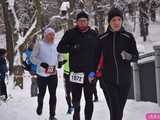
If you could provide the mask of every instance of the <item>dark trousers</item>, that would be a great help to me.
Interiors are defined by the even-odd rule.
[[[38,95],[38,91],[37,78],[36,76],[32,76],[31,79],[31,97],[34,97]]]
[[[85,115],[85,120],[91,120],[93,112],[93,102],[92,98],[93,92],[93,86],[90,82],[89,84],[88,77],[85,77],[84,84],[79,84],[71,82],[72,92],[73,99],[72,100],[74,108],[74,111],[73,120],[80,120],[80,103],[82,92],[82,87],[84,91],[85,103],[86,101],[84,113]]]
[[[66,97],[66,99],[69,109],[72,105],[71,94],[71,83],[69,79],[69,74],[64,74],[64,84]]]
[[[95,80],[93,84],[93,91],[94,99],[98,99],[97,90],[96,85],[97,87],[97,82],[98,78],[96,79]]]
[[[5,73],[3,74],[2,72],[0,75],[0,95],[5,95],[6,99],[7,97],[7,88],[5,82]]]
[[[56,96],[57,80],[57,75],[53,75],[55,76],[44,77],[38,76],[37,79],[38,86],[39,90],[38,99],[38,104],[39,104],[43,105],[43,101],[46,91],[47,86],[48,86],[49,94],[50,95],[49,104],[50,115],[53,116],[55,115],[56,104],[57,98],[56,100]]]
[[[128,87],[123,86],[125,87],[121,86],[115,86],[111,84],[107,83],[109,84],[104,84],[106,85],[105,88],[103,88],[104,95],[106,99],[110,112],[110,120],[122,120],[124,107],[126,103],[128,94],[130,87],[130,85],[126,86]]]

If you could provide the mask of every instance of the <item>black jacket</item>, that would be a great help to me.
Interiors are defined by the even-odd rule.
[[[98,36],[96,32],[93,30],[89,28],[90,29],[86,32],[82,32],[76,27],[72,29],[67,31],[66,32],[58,45],[57,50],[58,52],[63,53],[69,53],[70,69],[71,71],[78,72],[87,72],[96,71],[95,58],[96,49],[98,40]]]
[[[131,69],[130,62],[139,60],[138,59],[138,53],[135,40],[132,34],[128,32],[126,32],[123,28],[118,32],[113,32],[109,26],[107,30],[107,31],[99,37],[99,48],[97,54],[97,58],[99,58],[102,53],[104,57],[103,80],[102,83],[106,83],[108,82],[117,85],[125,85],[125,83],[130,83],[131,71]],[[132,55],[132,59],[130,60],[123,60],[121,54],[122,51],[125,51],[131,54]]]
[[[6,61],[4,57],[0,57],[0,79],[3,80],[4,80],[5,76],[5,74],[7,71],[7,66]]]

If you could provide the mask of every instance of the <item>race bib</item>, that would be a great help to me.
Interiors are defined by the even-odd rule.
[[[55,75],[56,74],[56,70],[55,66],[49,66],[47,70],[46,68],[46,73],[51,75]]]
[[[84,82],[84,73],[77,73],[71,72],[70,75],[70,81],[76,83],[83,84]]]

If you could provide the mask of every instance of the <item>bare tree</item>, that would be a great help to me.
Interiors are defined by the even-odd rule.
[[[5,26],[6,31],[5,29],[6,33],[6,42],[8,55],[7,56],[9,63],[9,65],[10,75],[13,71],[13,57],[14,59],[13,54],[14,56],[13,50],[14,52],[13,47],[13,39],[12,35],[13,35],[12,31],[11,22],[12,18],[11,20],[10,17],[9,13],[11,13],[10,9],[9,11],[8,8],[8,2],[7,4],[6,0],[2,0],[1,2],[3,10],[3,13]]]
[[[73,26],[73,16],[75,16],[75,12],[74,9],[75,11],[75,6],[76,0],[69,0],[70,4],[70,7],[68,12],[69,14],[68,24],[68,28],[72,28]]]

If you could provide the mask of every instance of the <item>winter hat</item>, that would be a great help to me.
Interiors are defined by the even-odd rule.
[[[45,37],[48,33],[52,33],[55,34],[55,30],[53,28],[49,27],[50,28],[46,28],[44,31],[44,35]]]
[[[118,16],[122,18],[123,21],[123,14],[120,9],[116,8],[111,8],[109,12],[108,13],[108,23],[110,23],[111,19],[116,16]]]
[[[77,14],[76,20],[78,20],[80,18],[85,18],[89,19],[89,18],[88,14],[83,11],[81,11],[81,12]]]

